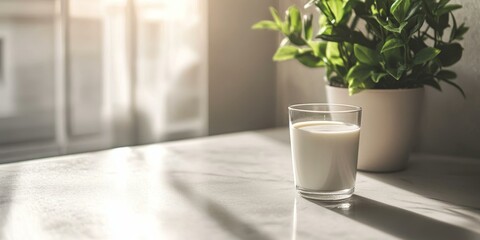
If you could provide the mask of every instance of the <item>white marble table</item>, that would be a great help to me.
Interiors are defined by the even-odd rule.
[[[147,146],[116,149],[100,152],[0,165],[0,211],[1,239],[258,239],[262,240],[283,239],[480,239],[480,159],[468,159],[419,155],[413,156],[408,170],[391,174],[359,173],[356,193],[351,199],[340,204],[325,205],[296,196],[293,183],[287,130],[279,129],[259,132],[248,132]]]

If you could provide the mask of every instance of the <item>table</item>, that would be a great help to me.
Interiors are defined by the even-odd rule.
[[[283,239],[480,239],[480,160],[445,156],[417,155],[412,156],[408,170],[389,174],[358,173],[355,195],[347,201],[334,204],[325,204],[304,199],[296,195],[293,182],[288,133],[286,129],[275,130],[246,132],[136,147],[126,147],[104,151],[0,165],[0,219],[2,239],[258,239],[262,240]]]

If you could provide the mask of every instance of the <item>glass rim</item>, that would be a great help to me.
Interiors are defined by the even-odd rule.
[[[362,108],[358,106],[345,104],[325,103],[305,103],[301,104],[294,104],[288,107],[289,111],[294,111],[312,113],[354,113],[359,112],[363,109]],[[298,107],[303,107],[306,106],[329,106],[344,107],[349,108],[351,109],[339,110],[323,110],[303,109],[302,109]]]

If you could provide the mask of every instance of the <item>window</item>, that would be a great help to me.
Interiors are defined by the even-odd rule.
[[[102,149],[117,146],[145,143],[203,135],[207,134],[206,119],[207,112],[206,91],[206,29],[204,0],[31,0],[5,0],[0,2],[0,158],[2,162],[53,155]]]

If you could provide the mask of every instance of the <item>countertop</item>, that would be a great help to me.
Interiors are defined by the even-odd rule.
[[[287,129],[274,130],[246,132],[136,147],[127,147],[98,152],[13,163],[0,165],[0,211],[1,239],[258,239],[262,240],[283,239],[480,239],[480,159],[424,155],[413,155],[407,170],[395,173],[379,174],[360,172],[357,178],[355,195],[347,201],[329,204],[304,199],[295,193]]]

